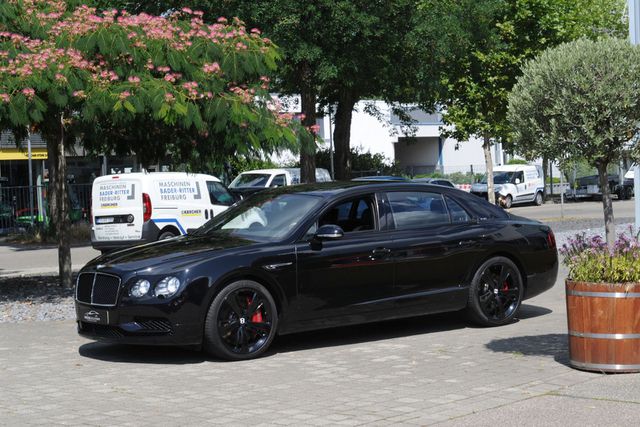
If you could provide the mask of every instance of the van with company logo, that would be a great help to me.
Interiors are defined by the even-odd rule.
[[[216,215],[227,209],[235,200],[218,178],[209,175],[178,172],[166,172],[148,173],[144,172],[102,176],[95,179],[92,188],[92,210],[91,215],[92,225],[91,238],[93,247],[104,252],[120,248],[166,239],[185,234],[189,228],[197,228]]]
[[[533,165],[515,164],[517,165],[508,165],[496,166],[493,170],[493,176],[495,197],[496,203],[506,208],[510,208],[512,204],[531,203],[538,205],[543,204],[543,194],[544,188],[543,181],[542,170],[539,166]],[[487,180],[486,175],[480,182],[472,184],[471,189],[471,193],[487,199]]]

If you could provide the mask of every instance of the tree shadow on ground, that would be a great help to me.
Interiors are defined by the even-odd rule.
[[[568,366],[568,334],[546,334],[544,335],[538,335],[524,336],[493,340],[486,344],[487,348],[495,352],[513,353],[532,356],[552,356],[556,362]]]

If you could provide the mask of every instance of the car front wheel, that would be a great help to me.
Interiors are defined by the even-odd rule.
[[[242,280],[233,283],[224,288],[214,299],[210,306],[205,320],[204,341],[205,350],[211,355],[227,360],[245,360],[257,357],[266,351],[275,337],[278,317],[275,302],[267,289],[259,283],[248,280]]]
[[[483,263],[476,272],[471,283],[467,311],[470,319],[476,323],[485,326],[497,326],[511,322],[515,317],[523,299],[524,288],[520,272],[515,264],[509,259],[505,257],[494,257]]]

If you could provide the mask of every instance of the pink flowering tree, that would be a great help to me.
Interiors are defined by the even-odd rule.
[[[0,5],[0,129],[11,129],[19,141],[29,129],[41,132],[48,145],[50,181],[54,196],[50,201],[52,222],[58,235],[60,276],[63,285],[71,287],[71,264],[68,235],[64,231],[69,225],[65,153],[78,140],[87,150],[97,153],[135,154],[143,165],[168,155],[175,161],[198,167],[208,162],[218,162],[231,155],[259,152],[270,153],[284,148],[295,149],[297,140],[290,115],[282,114],[269,94],[269,75],[274,71],[278,57],[276,47],[257,30],[246,30],[240,21],[227,22],[223,17],[213,24],[205,24],[201,12],[184,9],[167,16],[136,15],[114,10],[99,13],[93,8],[75,0],[4,0]]]

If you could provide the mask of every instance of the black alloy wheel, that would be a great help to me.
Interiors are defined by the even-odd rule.
[[[505,257],[496,257],[488,260],[482,264],[475,274],[471,285],[467,311],[471,320],[484,326],[497,326],[511,322],[515,317],[523,299],[524,289],[521,275],[516,265],[509,259]]]
[[[254,358],[266,351],[274,338],[277,328],[277,310],[274,300],[266,288],[257,282],[246,280],[242,280],[231,284],[223,289],[214,299],[209,309],[206,319],[204,336],[205,348],[210,354],[226,360],[244,360]]]

